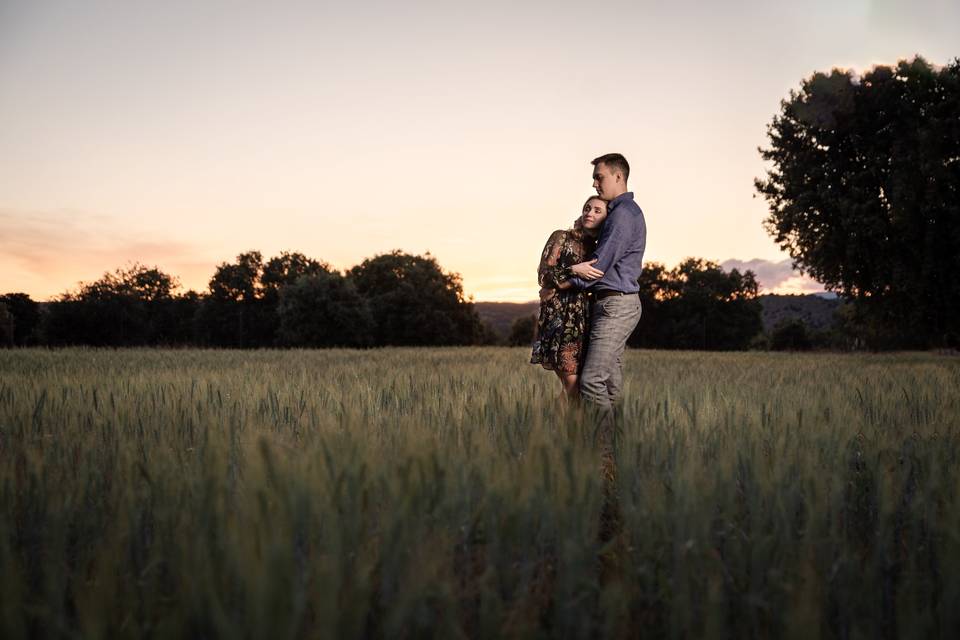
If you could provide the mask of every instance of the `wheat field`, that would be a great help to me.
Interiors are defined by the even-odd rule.
[[[853,355],[631,351],[627,354],[617,450],[619,528],[612,539],[599,534],[605,498],[589,417],[558,402],[553,374],[528,364],[525,348],[451,348],[305,351],[113,350],[0,350],[0,637],[219,638],[500,638],[511,637],[810,638],[951,637],[960,627],[960,471],[960,358],[931,354]]]

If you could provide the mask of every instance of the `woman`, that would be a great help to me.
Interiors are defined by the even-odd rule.
[[[569,267],[582,262],[593,252],[601,226],[607,215],[606,202],[594,195],[584,203],[581,214],[571,229],[553,231],[543,250],[538,271],[538,280],[541,287],[541,300],[531,359],[531,364],[540,364],[546,369],[554,371],[562,383],[563,393],[567,398],[575,398],[579,394],[577,379],[586,351],[586,341],[589,331],[589,311],[585,293],[571,288]]]

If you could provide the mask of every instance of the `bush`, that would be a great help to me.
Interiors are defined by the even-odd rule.
[[[512,346],[523,346],[530,345],[533,341],[534,331],[536,326],[537,318],[534,314],[516,319],[512,324],[508,340],[508,344]]]
[[[288,346],[313,347],[354,347],[369,346],[374,324],[368,303],[360,295],[351,282],[337,272],[324,272],[313,275],[302,276],[293,283],[280,290],[279,314],[280,320],[279,338],[281,343]]]
[[[774,350],[789,350],[794,351],[809,350],[813,345],[809,330],[806,324],[801,320],[795,318],[781,321],[774,327],[770,341],[770,348]]]

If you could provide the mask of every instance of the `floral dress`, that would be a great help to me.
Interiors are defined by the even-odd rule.
[[[584,236],[578,223],[573,229],[555,231],[550,236],[543,250],[538,271],[538,280],[541,287],[555,288],[554,295],[547,300],[541,300],[530,362],[564,374],[575,374],[579,372],[586,349],[586,340],[589,333],[589,312],[586,294],[573,288],[556,289],[557,285],[566,281],[570,276],[568,267],[582,262],[592,249],[593,240]]]

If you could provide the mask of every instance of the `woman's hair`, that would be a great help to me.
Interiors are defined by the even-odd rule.
[[[602,199],[599,195],[593,195],[589,197],[585,200],[585,201],[581,208],[581,211],[589,203],[594,200],[600,200],[606,204],[606,201]]]
[[[581,215],[577,217],[571,231],[576,238],[587,243],[591,240],[590,237],[585,234],[582,221],[582,212]],[[583,208],[587,206],[587,204],[594,200],[599,200],[605,203],[607,202],[597,195],[594,195],[587,198],[581,208],[581,213]]]

